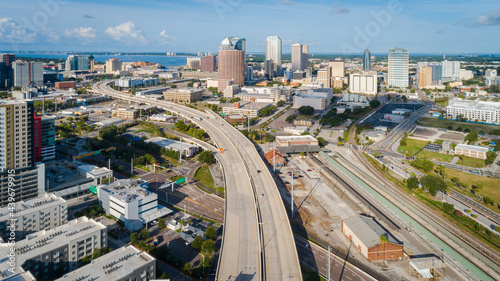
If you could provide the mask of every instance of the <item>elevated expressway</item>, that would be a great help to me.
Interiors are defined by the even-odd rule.
[[[223,148],[224,152],[216,155],[223,167],[226,186],[225,214],[223,244],[217,272],[217,280],[302,280],[301,271],[294,239],[286,212],[275,183],[269,171],[252,143],[236,129],[214,113],[209,111],[204,112],[173,103],[138,97],[116,91],[107,86],[113,81],[106,81],[93,84],[91,92],[104,95],[129,102],[153,105],[186,117],[204,129],[215,143],[218,148]],[[201,117],[201,121],[194,118],[196,116]]]

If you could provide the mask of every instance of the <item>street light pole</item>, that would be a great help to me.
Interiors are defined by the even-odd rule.
[[[293,202],[294,204],[293,196],[294,182],[293,178],[294,180],[294,173],[292,170],[291,181],[292,182],[291,189],[291,216],[292,220],[294,217]]]

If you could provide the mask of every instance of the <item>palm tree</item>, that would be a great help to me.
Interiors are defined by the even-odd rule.
[[[381,235],[379,238],[379,242],[383,245],[383,259],[385,262],[385,245],[387,242],[387,237],[385,235]]]

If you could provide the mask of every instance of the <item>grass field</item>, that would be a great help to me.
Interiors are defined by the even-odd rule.
[[[146,126],[140,125],[137,126],[132,128],[133,129],[138,129],[133,132],[136,133],[145,132],[150,134],[154,134],[154,129]]]
[[[462,172],[456,170],[445,168],[446,172],[447,178],[452,179],[450,178],[456,177],[460,179],[460,181],[468,185],[470,190],[471,185],[480,184],[484,187],[479,191],[480,195],[488,197],[492,199],[496,202],[500,202],[500,192],[498,192],[498,187],[500,182],[498,179],[489,177],[480,176]]]
[[[412,139],[407,139],[407,146],[400,146],[397,150],[401,153],[413,156],[418,152],[416,157],[439,161],[449,163],[456,157],[453,155],[442,154],[434,152],[420,150],[427,145],[427,141],[416,140]],[[473,158],[468,157],[464,157],[463,161],[459,160],[456,164],[476,168],[480,167],[482,168],[484,164],[484,160]]]
[[[208,187],[212,189],[214,189],[214,183],[213,178],[209,169],[209,167],[204,165],[196,170],[194,177],[196,179],[203,184]]]
[[[500,126],[492,125],[480,124],[465,122],[461,122],[450,120],[431,118],[422,118],[422,121],[417,123],[419,125],[447,129],[450,125],[454,131],[455,130],[460,127],[462,130],[468,129],[472,132],[488,134],[496,135],[500,135]]]

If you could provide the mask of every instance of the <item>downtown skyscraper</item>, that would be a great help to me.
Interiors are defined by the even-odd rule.
[[[392,86],[397,87],[404,88],[408,87],[409,83],[409,53],[407,49],[397,48],[393,48],[389,50],[388,57],[388,86]]]
[[[292,64],[292,71],[302,71],[308,67],[308,56],[309,50],[308,46],[297,43],[296,43],[292,45],[292,54],[291,58]]]
[[[282,39],[277,36],[268,36],[266,40],[266,60],[273,60],[274,64],[275,62],[278,67],[281,67],[282,63]]]
[[[219,59],[218,78],[222,80],[232,80],[235,85],[245,85],[245,74],[246,68],[245,59],[246,41],[244,38],[236,37],[226,37],[222,42],[219,49]]]
[[[366,70],[371,70],[371,54],[369,50],[370,49],[366,49],[364,53],[363,64],[363,70],[368,71]]]

